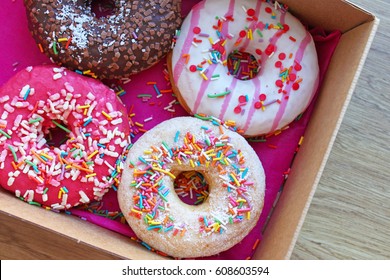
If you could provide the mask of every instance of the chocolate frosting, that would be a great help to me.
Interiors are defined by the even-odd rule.
[[[181,23],[181,0],[156,0],[146,1],[118,0],[112,1],[114,6],[113,15],[97,17],[91,9],[92,0],[24,0],[30,31],[41,50],[56,63],[72,70],[78,70],[101,79],[115,79],[124,78],[149,68],[158,62],[170,51],[175,33]]]

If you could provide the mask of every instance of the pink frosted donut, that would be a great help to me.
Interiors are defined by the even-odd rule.
[[[100,199],[113,185],[117,186],[122,166],[123,153],[129,145],[129,123],[125,107],[120,103],[114,92],[97,80],[84,77],[71,71],[50,66],[38,66],[25,68],[0,88],[0,185],[24,201],[58,210],[67,209],[77,205]]]
[[[191,114],[203,114],[215,117],[223,121],[233,120],[246,136],[256,136],[274,132],[285,127],[307,108],[317,89],[319,81],[319,70],[316,51],[311,35],[296,18],[286,11],[285,7],[278,4],[272,5],[265,1],[247,0],[205,0],[196,5],[185,19],[168,65],[174,90],[184,108]]]

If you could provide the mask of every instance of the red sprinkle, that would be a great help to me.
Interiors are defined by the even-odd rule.
[[[247,15],[251,17],[255,15],[255,10],[253,9],[248,9],[247,11]]]
[[[298,83],[294,83],[292,86],[292,89],[295,90],[295,91],[299,89],[299,87],[300,87]]]
[[[258,109],[262,108],[262,103],[260,102],[256,102],[254,105],[255,108]]]
[[[298,71],[302,70],[302,66],[298,63],[296,63],[294,67],[295,70]]]
[[[243,95],[239,96],[239,99],[238,99],[240,103],[245,103],[246,101],[246,97]]]
[[[243,31],[240,31],[239,35],[242,39],[243,38],[246,36],[247,32],[245,30],[241,30]]]
[[[277,68],[281,68],[282,66],[282,62],[280,61],[276,61],[275,64],[276,69]]]
[[[189,68],[191,72],[196,72],[197,68],[197,66],[195,65],[191,65]]]
[[[284,60],[286,58],[286,54],[284,53],[280,53],[279,56],[278,56],[280,60]]]
[[[282,88],[283,86],[283,82],[281,80],[277,80],[275,83],[277,87],[278,87]]]
[[[294,42],[296,42],[296,39],[294,37],[290,36],[289,35],[289,39]]]
[[[265,52],[269,57],[275,50],[275,46],[271,44],[269,44],[266,49]]]
[[[292,73],[289,75],[289,80],[291,81],[295,81],[296,79],[296,74]]]
[[[236,106],[234,109],[234,113],[238,114],[241,113],[242,110],[240,106]]]
[[[200,34],[201,30],[199,27],[195,27],[194,26],[193,31],[195,34]]]
[[[270,7],[266,7],[265,10],[267,13],[272,13],[272,9]]]
[[[262,93],[261,95],[260,93],[259,100],[261,101],[265,101],[266,99],[266,94]]]
[[[256,54],[261,55],[262,53],[263,52],[259,49],[257,49],[255,50]]]

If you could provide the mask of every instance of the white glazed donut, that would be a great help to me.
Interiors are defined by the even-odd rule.
[[[138,237],[152,247],[171,256],[179,258],[210,256],[226,250],[241,241],[256,225],[263,207],[265,187],[265,175],[261,162],[247,141],[237,133],[220,126],[192,117],[178,117],[161,123],[147,132],[134,144],[129,153],[118,192],[119,205],[127,221]],[[183,202],[174,190],[174,179],[180,174],[187,171],[195,171],[201,173],[206,179],[209,185],[209,195],[202,204],[190,205]]]
[[[316,51],[311,35],[298,20],[277,3],[272,5],[265,1],[247,0],[205,0],[194,6],[182,25],[181,32],[168,63],[174,90],[184,108],[191,114],[203,114],[215,117],[223,121],[234,120],[245,136],[254,136],[272,133],[285,127],[307,108],[317,89],[319,81],[319,70]],[[249,63],[252,70],[243,75],[246,66],[244,61],[228,70],[228,56],[237,52],[243,54],[242,58],[252,58]]]

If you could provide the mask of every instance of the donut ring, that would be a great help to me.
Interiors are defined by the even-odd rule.
[[[222,121],[233,120],[246,136],[256,136],[272,133],[285,127],[307,108],[316,93],[319,81],[319,69],[316,51],[311,35],[299,21],[278,4],[272,5],[264,1],[250,0],[205,0],[195,6],[183,22],[180,34],[168,63],[173,89],[183,107],[191,114],[203,114],[216,117]]]
[[[35,66],[22,70],[0,88],[0,185],[28,203],[58,210],[66,209],[95,200],[100,200],[112,186],[118,185],[122,166],[123,153],[130,142],[130,129],[125,107],[118,100],[114,92],[97,80],[85,77],[67,70],[50,66]],[[65,139],[59,138],[59,143],[51,144],[50,136],[64,129]]]
[[[139,238],[154,248],[171,256],[182,258],[209,256],[227,250],[242,240],[251,230],[257,222],[263,207],[265,184],[265,175],[261,163],[253,150],[244,138],[235,132],[192,117],[178,117],[161,123],[144,134],[131,148],[118,192],[119,205],[130,226]],[[194,206],[183,203],[175,192],[173,185],[174,180],[180,173],[187,171],[200,172],[209,183],[209,195],[202,204]]]
[[[112,1],[115,6],[114,12],[111,16],[97,18],[91,9],[92,0],[72,0],[68,1],[50,0],[24,0],[27,14],[29,29],[40,49],[56,63],[72,70],[78,70],[91,75],[100,79],[112,79],[123,78],[149,68],[158,62],[170,50],[175,32],[181,23],[181,17],[180,13],[181,5],[181,0],[147,1],[118,0]]]

